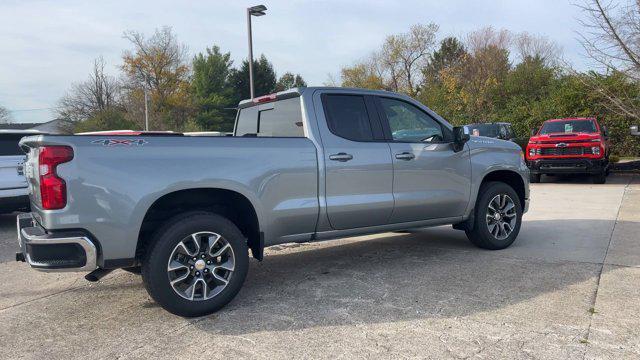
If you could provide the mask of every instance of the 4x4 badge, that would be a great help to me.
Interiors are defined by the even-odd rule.
[[[141,146],[147,143],[147,141],[143,139],[100,139],[92,141],[93,144],[100,144],[104,146],[129,146],[133,145],[137,146]]]

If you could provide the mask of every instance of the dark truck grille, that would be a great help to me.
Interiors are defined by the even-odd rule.
[[[545,156],[566,155],[580,155],[591,154],[591,148],[585,147],[556,147],[552,148],[541,148],[541,155]]]

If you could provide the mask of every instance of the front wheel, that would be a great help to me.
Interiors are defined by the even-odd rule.
[[[481,248],[493,250],[498,250],[506,248],[512,244],[518,235],[521,226],[522,214],[522,209],[518,195],[513,188],[506,184],[501,182],[490,182],[481,186],[475,210],[475,221],[472,229],[466,231],[467,238],[475,245]]]
[[[151,245],[144,258],[142,269],[143,282],[150,296],[166,310],[179,316],[192,317],[205,315],[215,312],[231,301],[239,291],[245,279],[248,269],[248,250],[246,240],[238,228],[229,220],[219,215],[205,212],[189,212],[173,218],[157,231],[151,240]]]

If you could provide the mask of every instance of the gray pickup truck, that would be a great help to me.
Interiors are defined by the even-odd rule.
[[[78,136],[34,136],[23,139],[20,146],[29,154],[25,166],[33,212],[18,216],[20,252],[15,255],[35,269],[47,271],[87,271],[87,279],[96,280],[118,267],[141,272],[147,291],[164,309],[182,316],[198,316],[216,311],[233,299],[246,279],[249,250],[254,258],[262,260],[265,247],[284,243],[316,241],[358,235],[449,224],[465,232],[472,243],[484,249],[506,249],[519,234],[522,214],[527,211],[529,194],[528,173],[520,148],[512,142],[466,135],[462,127],[454,127],[424,105],[402,94],[357,89],[310,87],[283,92],[240,102],[233,136],[215,137],[159,134]]]

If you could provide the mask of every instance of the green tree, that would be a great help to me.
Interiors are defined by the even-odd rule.
[[[112,108],[109,108],[98,112],[93,116],[87,120],[76,122],[73,130],[75,133],[82,132],[114,130],[134,130],[139,128],[137,124],[134,121],[128,120],[123,112]]]
[[[281,76],[278,80],[276,84],[276,91],[282,91],[294,88],[306,87],[307,85],[303,78],[302,78],[300,74],[295,75],[291,72],[287,72]]]
[[[197,125],[203,130],[232,131],[235,115],[234,106],[234,92],[229,82],[232,71],[232,62],[230,53],[221,53],[218,45],[211,48],[207,48],[205,53],[200,53],[195,56],[193,60],[193,72],[191,84],[191,88],[194,98],[198,110],[194,120]],[[193,127],[192,123],[189,127]]]
[[[426,83],[441,82],[440,74],[442,70],[458,67],[463,63],[468,54],[463,44],[455,37],[446,37],[440,43],[440,48],[432,53],[429,57],[429,62],[423,70]]]
[[[256,97],[269,94],[275,92],[276,82],[276,75],[272,65],[267,59],[265,55],[261,55],[259,59],[253,61],[254,89]],[[229,77],[229,81],[234,93],[233,99],[236,104],[242,100],[250,98],[249,77],[249,63],[245,60],[239,69],[232,70]]]
[[[496,101],[499,105],[496,111],[496,120],[512,122],[518,134],[525,135],[534,127],[541,122],[540,119],[546,119],[550,117],[558,116],[558,108],[550,96],[553,90],[558,84],[557,76],[559,70],[545,65],[546,60],[539,56],[534,57],[526,57],[523,62],[517,64],[513,70],[508,73],[505,79],[502,91],[504,96]]]

